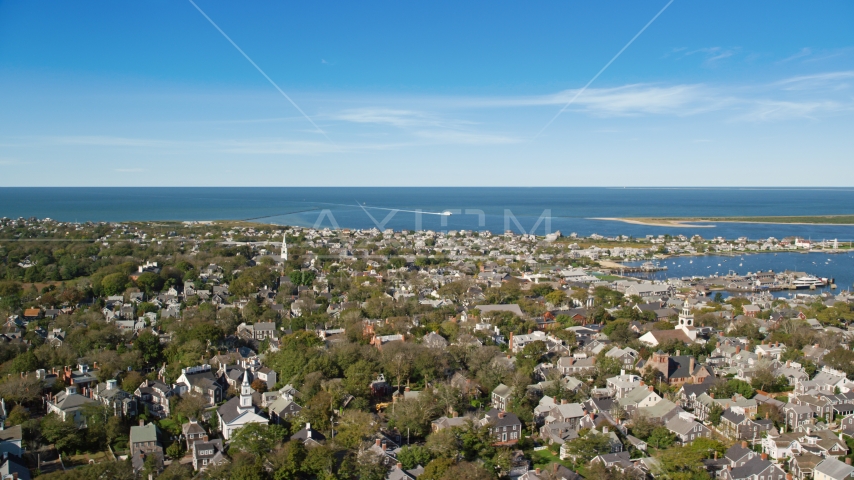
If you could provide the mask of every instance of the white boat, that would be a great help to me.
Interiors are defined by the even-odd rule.
[[[825,287],[827,283],[827,278],[820,278],[810,275],[806,275],[808,276],[800,277],[792,281],[792,285],[796,288]]]

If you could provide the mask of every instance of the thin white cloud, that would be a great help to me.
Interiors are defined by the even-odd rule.
[[[690,115],[722,108],[735,102],[732,98],[720,91],[701,84],[689,84],[666,86],[647,84],[633,84],[612,88],[588,89],[576,99],[571,110],[580,111],[602,117],[617,116],[634,116],[646,114],[659,114]],[[520,97],[501,97],[482,99],[461,100],[456,104],[474,107],[488,108],[507,107],[529,107],[563,105],[576,94],[577,90],[566,90],[555,94]]]
[[[732,57],[741,51],[741,47],[724,48],[719,46],[707,47],[690,50],[686,47],[673,48],[670,52],[665,53],[662,58],[674,57],[677,61],[690,56],[697,56],[704,57],[703,66],[711,67],[721,60]]]
[[[130,147],[150,147],[159,148],[179,146],[184,142],[179,142],[164,140],[125,137],[85,135],[79,136],[65,136],[51,137],[54,142],[62,144],[74,145],[97,146]]]
[[[798,52],[794,54],[779,61],[778,63],[783,63],[790,62],[794,60],[806,57],[812,55],[812,49],[808,47],[804,47]]]
[[[726,102],[706,86],[699,85],[680,85],[665,87],[650,85],[631,85],[617,88],[593,90],[577,99],[575,103],[590,113],[601,116],[618,116],[648,114],[664,114],[687,115],[720,108]]]
[[[329,115],[329,119],[361,124],[373,124],[393,126],[398,128],[417,127],[457,128],[466,125],[471,125],[473,122],[450,118],[443,114],[412,109],[400,109],[380,107],[368,107],[362,108],[345,110],[335,114]]]
[[[854,70],[847,71],[829,72],[824,73],[791,77],[771,84],[784,90],[821,90],[825,91],[832,90],[840,90],[850,86],[850,82],[854,77]]]
[[[736,117],[736,120],[759,121],[765,121],[786,120],[796,118],[803,118],[815,120],[820,115],[854,111],[854,103],[843,103],[832,101],[783,101],[761,100],[754,103],[751,109],[746,113]]]
[[[415,132],[415,135],[420,138],[443,144],[488,145],[502,145],[518,143],[522,141],[519,137],[499,135],[448,130],[426,130]]]

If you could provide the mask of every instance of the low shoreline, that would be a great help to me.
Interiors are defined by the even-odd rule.
[[[705,228],[714,228],[716,225],[698,225],[693,223],[695,221],[691,220],[692,223],[685,223],[685,221],[678,220],[662,219],[625,218],[609,217],[595,217],[590,220],[614,221],[638,225],[669,227]]]

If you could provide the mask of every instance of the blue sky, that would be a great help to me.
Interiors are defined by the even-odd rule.
[[[242,185],[404,185],[851,186],[854,178],[854,7],[853,2],[698,2],[675,0],[585,91],[578,93],[668,2],[233,2],[198,0],[197,5],[307,114],[308,120],[187,0],[140,2],[0,1],[0,186]],[[547,123],[577,94],[576,100],[538,136]]]

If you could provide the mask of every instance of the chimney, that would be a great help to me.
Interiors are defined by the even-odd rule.
[[[410,387],[408,386],[406,386],[404,391],[406,392],[410,392]]]
[[[381,447],[384,452],[387,448],[387,444],[386,441],[383,440],[381,443]]]
[[[553,465],[553,473],[555,473],[556,474],[558,470],[558,463],[555,462]]]
[[[739,346],[736,346],[735,354],[736,352],[736,354],[740,353],[741,349],[741,348],[740,344]]]
[[[144,427],[145,425],[145,423],[143,419],[140,419],[139,421],[139,425],[140,427]]]
[[[718,451],[716,450],[714,450],[713,455],[713,459],[716,460],[718,459]]]
[[[306,426],[307,434],[307,438],[311,439],[311,430],[310,423],[307,423]]]
[[[793,480],[793,475],[791,473],[787,473],[786,476],[786,480]]]
[[[641,380],[639,385],[641,386],[645,386],[645,382],[642,380]]]
[[[396,466],[398,470],[402,470],[402,463],[398,462],[396,465]]]
[[[693,375],[695,368],[695,359],[692,355],[689,359],[689,375]]]
[[[539,475],[541,474],[541,470],[540,468],[536,468],[535,471],[536,475],[540,476]]]
[[[505,416],[505,412],[499,412],[498,414],[498,418],[501,419],[503,419]]]
[[[595,416],[594,412],[589,412],[588,414],[590,419],[593,420],[594,420],[594,414]]]
[[[649,385],[651,386],[648,386],[648,390],[649,392],[653,392],[654,390],[653,386]]]
[[[561,399],[561,403],[562,405],[567,404],[567,400],[565,399]]]
[[[741,443],[742,448],[748,448],[748,442],[745,440],[744,439]]]
[[[787,360],[786,363],[786,367],[791,367],[791,360]]]
[[[727,470],[730,471],[732,470],[732,465],[730,464],[731,465],[727,465]]]
[[[378,446],[382,445],[381,444],[381,439],[377,438],[375,441],[375,445]]]
[[[845,459],[845,463],[850,466],[851,464],[852,466],[852,458],[850,457],[846,457]]]
[[[761,458],[763,461],[767,461],[768,457],[768,455],[767,453],[763,453],[761,454]]]
[[[715,397],[715,396],[714,392],[709,392],[709,394],[710,398],[714,399]]]

